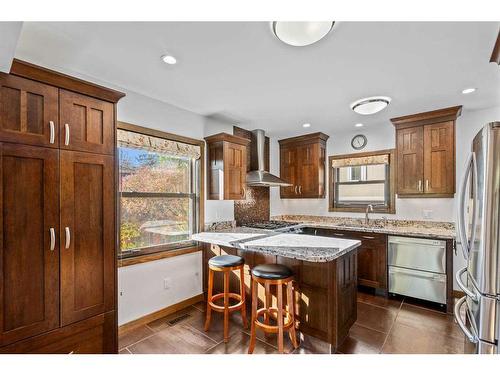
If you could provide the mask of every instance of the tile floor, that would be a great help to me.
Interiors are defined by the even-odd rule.
[[[348,337],[339,348],[338,352],[347,354],[392,353],[408,354],[415,353],[423,354],[442,353],[464,353],[464,337],[460,329],[451,316],[405,299],[390,299],[359,291],[358,296],[358,319],[351,329]],[[223,337],[222,314],[213,313],[211,329],[207,332],[203,331],[205,303],[198,303],[176,313],[120,334],[119,340],[120,354],[146,354],[151,353],[180,354],[184,353],[195,354],[205,353],[212,354],[243,354],[247,352],[250,337],[249,330],[243,329],[239,313],[231,314],[229,343],[224,344]],[[254,354],[277,354],[277,344],[275,335],[266,336],[259,332]],[[303,354],[322,353],[324,346],[303,342],[299,348],[294,350],[289,340],[285,340],[285,349],[288,353]]]

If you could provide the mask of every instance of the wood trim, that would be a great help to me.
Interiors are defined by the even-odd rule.
[[[397,194],[399,199],[410,198],[454,198],[455,194],[453,193],[446,194],[442,194],[436,193],[437,194],[429,193],[419,193],[415,194]]]
[[[196,303],[204,300],[204,294],[202,293],[195,296],[162,309],[152,313],[146,315],[137,319],[124,324],[118,327],[119,334],[122,334],[130,330],[139,326],[144,325],[158,319],[176,312],[192,305]]]
[[[77,78],[24,61],[18,59],[14,59],[10,70],[10,74],[26,78],[75,92],[83,94],[103,100],[114,103],[118,102],[126,94],[115,90],[111,89]]]
[[[397,129],[401,129],[440,122],[449,121],[454,121],[461,115],[462,106],[460,105],[458,106],[450,107],[437,110],[430,111],[394,118],[390,120]]]
[[[492,62],[496,63],[500,65],[500,29],[493,49],[492,54],[490,58],[490,62]]]
[[[321,132],[315,132],[317,133],[312,133],[295,137],[294,137],[278,140],[278,141],[281,147],[282,146],[294,143],[302,143],[306,141],[316,142],[317,141],[321,141],[325,142],[327,141],[329,137],[328,135]]]
[[[466,295],[465,294],[463,291],[457,290],[453,290],[452,293],[452,297],[455,298],[460,298]]]
[[[205,140],[208,144],[218,142],[229,142],[237,144],[244,146],[248,146],[250,144],[251,140],[239,136],[233,135],[226,133],[219,133],[217,134],[206,137],[205,136]]]
[[[151,136],[184,143],[194,145],[200,146],[204,145],[203,140],[188,137],[174,134],[145,127],[121,121],[118,121],[117,124],[118,129],[134,132]]]
[[[159,260],[178,256],[197,252],[202,250],[202,247],[197,246],[185,248],[172,250],[171,250],[150,254],[128,258],[118,259],[118,268],[123,267]]]
[[[331,164],[332,160],[353,157],[361,157],[385,154],[389,154],[390,192],[390,197],[389,206],[387,209],[383,209],[374,207],[373,213],[379,213],[396,214],[396,200],[395,202],[397,174],[396,167],[397,163],[396,156],[396,149],[387,149],[376,151],[338,155],[328,156],[328,181],[329,187],[328,208],[329,212],[365,212],[366,208],[352,207],[336,207],[333,205],[335,177],[332,172]]]

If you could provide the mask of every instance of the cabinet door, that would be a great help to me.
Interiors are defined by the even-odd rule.
[[[83,95],[64,90],[60,90],[60,144],[62,149],[91,152],[112,155],[114,151],[114,107],[112,103],[99,100]]]
[[[280,188],[280,198],[296,198],[298,193],[297,178],[296,152],[296,148],[291,148],[285,147],[280,149],[280,177],[287,182],[291,183],[292,186]]]
[[[57,88],[22,78],[10,75],[3,75],[0,79],[0,141],[20,143],[24,144],[57,148],[59,144],[58,133],[58,92]]]
[[[59,200],[58,151],[48,148],[0,143],[0,240],[2,244],[0,251],[0,346],[51,330],[59,326],[59,242],[56,237],[59,227]]]
[[[397,130],[397,143],[398,165],[397,194],[419,194],[423,193],[423,126],[418,126],[409,128]]]
[[[115,257],[114,236],[114,185],[113,158],[109,156],[67,151],[61,151],[61,310],[62,324],[66,325],[111,310],[114,303]]]
[[[297,150],[298,180],[298,189],[299,197],[306,198],[313,198],[319,196],[319,173],[318,169],[319,159],[319,144],[306,144],[308,145],[299,146]]]
[[[225,173],[224,190],[224,197],[228,200],[240,200],[245,199],[246,171],[247,167],[246,156],[246,147],[241,145],[228,142],[224,142],[224,169]]]
[[[424,190],[426,194],[454,194],[455,190],[455,169],[454,130],[454,124],[452,120],[447,122],[439,123],[424,126]]]

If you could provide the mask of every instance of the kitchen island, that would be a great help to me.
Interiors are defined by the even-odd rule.
[[[356,320],[357,270],[357,249],[362,242],[355,240],[349,240],[327,237],[275,232],[271,231],[246,228],[234,228],[220,231],[200,233],[193,235],[193,240],[205,243],[203,261],[204,267],[204,292],[207,287],[207,270],[208,260],[214,256],[228,254],[242,256],[245,261],[245,272],[244,272],[247,300],[250,301],[251,269],[256,265],[267,263],[278,263],[289,267],[294,271],[295,307],[298,329],[306,340],[310,337],[316,338],[329,345],[330,352],[335,352],[346,337],[350,328]],[[214,280],[214,292],[223,292],[223,282],[221,273],[216,273]],[[239,290],[239,275],[232,273],[230,283],[231,290]],[[264,300],[264,288],[260,285],[258,293],[260,305]]]

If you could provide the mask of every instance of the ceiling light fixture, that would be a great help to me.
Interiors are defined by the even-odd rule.
[[[356,125],[355,123],[355,127],[361,127],[365,126],[361,123],[357,123]]]
[[[391,101],[391,97],[379,96],[371,97],[361,99],[351,103],[350,108],[355,112],[362,115],[369,115],[374,114],[386,108]]]
[[[306,123],[302,125],[304,128],[308,128],[312,125],[310,123]]]
[[[175,57],[170,55],[165,55],[161,56],[162,61],[166,63],[167,64],[172,65],[176,64],[177,61]]]
[[[297,22],[275,21],[272,24],[272,29],[276,37],[283,42],[289,45],[298,47],[310,45],[317,42],[326,36],[330,32],[333,27],[334,23],[333,21],[313,22]]]
[[[468,94],[472,93],[476,91],[476,88],[467,88],[463,90],[462,91],[463,94]]]

